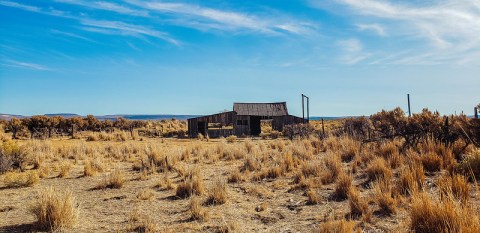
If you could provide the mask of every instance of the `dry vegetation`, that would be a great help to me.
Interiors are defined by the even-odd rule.
[[[43,140],[21,139],[11,140],[11,132],[0,134],[0,232],[46,231],[99,232],[318,232],[403,232],[407,229],[417,232],[480,232],[480,205],[478,183],[480,172],[480,151],[457,134],[454,142],[438,141],[433,134],[426,138],[408,138],[387,130],[375,114],[369,121],[363,119],[326,122],[324,136],[321,123],[314,122],[311,130],[304,127],[289,129],[300,133],[289,140],[288,131],[283,138],[275,132],[263,138],[187,139],[150,137],[144,132],[132,137],[127,132],[123,141],[121,132],[78,132],[79,137],[72,139],[66,135]],[[426,120],[418,116],[413,116],[415,121]],[[158,123],[147,123],[159,127]]]

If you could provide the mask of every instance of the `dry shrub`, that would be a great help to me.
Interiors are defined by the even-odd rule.
[[[389,141],[389,142],[384,143],[379,146],[376,152],[378,156],[388,159],[391,157],[397,155],[395,154],[399,154],[398,148],[397,147],[393,141]]]
[[[480,222],[479,217],[472,209],[467,206],[463,206],[449,198],[440,201],[432,200],[426,193],[422,193],[412,198],[412,205],[410,215],[411,222],[410,227],[413,231],[420,233],[441,232],[480,232]]]
[[[394,197],[392,193],[392,190],[389,181],[384,179],[379,179],[374,185],[375,201],[378,205],[380,207],[380,211],[384,214],[389,215],[395,214],[396,212],[397,201]]]
[[[472,154],[465,156],[465,158],[457,165],[456,170],[467,176],[472,180],[477,179],[475,180],[480,180],[480,150],[475,150],[477,151],[472,152]]]
[[[235,170],[231,172],[229,177],[228,178],[228,182],[231,183],[235,183],[242,182],[244,179],[242,174],[239,170],[235,169]]]
[[[63,161],[60,166],[60,172],[58,176],[62,178],[63,178],[67,177],[70,171],[72,166],[70,162],[66,161]]]
[[[358,153],[360,146],[358,142],[352,139],[347,137],[343,137],[340,141],[342,150],[341,148],[340,154],[341,160],[345,162],[349,162],[353,160],[354,158]]]
[[[154,222],[155,221],[147,216],[139,214],[138,209],[134,209],[129,215],[127,228],[127,232],[135,232],[148,233],[152,233],[159,232],[158,225]]]
[[[137,198],[141,200],[149,200],[153,198],[154,196],[154,194],[152,190],[148,188],[144,188],[146,189],[142,189],[137,195]]]
[[[368,208],[368,204],[366,200],[360,197],[360,193],[359,192],[356,188],[351,188],[348,194],[349,205],[350,209],[350,214],[353,218],[357,218],[362,216],[367,220],[369,220],[371,214]]]
[[[8,188],[27,187],[33,186],[39,182],[39,176],[37,172],[35,171],[30,171],[26,172],[19,173],[15,172],[9,172],[5,174],[4,179],[5,186]]]
[[[228,143],[232,143],[236,141],[237,140],[237,136],[233,135],[231,135],[227,137],[226,140]]]
[[[30,208],[30,212],[36,216],[37,220],[36,224],[39,229],[53,231],[62,231],[66,229],[71,228],[75,225],[79,214],[78,206],[71,192],[56,190],[51,187],[40,191],[38,198]]]
[[[381,158],[382,157],[377,157],[372,161],[365,171],[369,182],[381,179],[385,179],[388,180],[392,177],[392,172],[389,166],[386,165],[385,159]]]
[[[445,175],[439,178],[438,182],[438,186],[440,191],[440,195],[442,199],[449,198],[454,198],[462,202],[463,203],[467,203],[469,196],[469,192],[470,190],[468,182],[463,175],[454,174],[453,176],[449,176]]]
[[[50,167],[47,166],[42,164],[38,168],[38,173],[40,178],[47,178],[50,174]]]
[[[250,155],[249,157],[248,155],[241,170],[244,171],[255,171],[260,169],[261,168],[260,164],[256,158],[254,156]]]
[[[198,197],[194,196],[191,199],[190,203],[189,208],[191,215],[191,220],[207,221],[209,217],[208,213],[201,205],[200,199]]]
[[[236,222],[234,221],[223,221],[223,224],[217,228],[217,231],[220,233],[231,233],[238,232],[238,228],[239,228]]]
[[[302,175],[305,177],[316,177],[320,176],[322,170],[323,170],[321,165],[316,163],[311,163],[305,162],[302,164],[301,171]]]
[[[320,204],[321,202],[321,198],[315,190],[308,190],[306,193],[307,199],[308,197],[307,204],[309,205],[313,205]]]
[[[342,220],[338,220],[328,221],[320,225],[319,229],[315,232],[328,233],[352,233],[354,232],[355,222],[353,221],[348,221],[344,219],[340,219]]]
[[[194,194],[199,195],[201,195],[204,191],[204,187],[203,180],[200,175],[195,175],[188,178],[179,184],[176,189],[176,196],[180,197],[181,198],[187,198]]]
[[[203,134],[199,133],[198,132],[197,138],[198,140],[203,141],[205,137],[204,136]]]
[[[223,204],[226,202],[228,195],[227,190],[227,186],[225,181],[221,179],[216,179],[213,184],[213,186],[209,193],[207,200],[207,203],[210,204],[216,205],[217,204]]]
[[[343,200],[347,198],[348,194],[352,188],[352,183],[353,177],[343,172],[338,176],[336,185],[335,186],[334,194],[335,198],[340,199],[338,200]]]
[[[167,172],[166,174],[165,172],[165,176],[157,181],[157,182],[154,186],[154,187],[168,190],[175,189],[176,189],[176,186],[168,176]]]
[[[289,172],[293,170],[296,166],[298,163],[298,161],[295,161],[294,157],[293,157],[291,152],[287,152],[283,154],[281,162],[282,171],[285,172]]]
[[[404,195],[411,195],[416,193],[419,191],[423,190],[423,185],[425,180],[425,176],[424,172],[423,167],[420,163],[416,162],[412,162],[412,163],[405,167],[400,171],[399,179],[397,185],[397,191]]]
[[[341,162],[339,157],[334,155],[330,153],[330,156],[327,155],[327,157],[324,161],[326,169],[324,171],[321,176],[322,183],[324,184],[328,184],[333,183],[341,172]]]
[[[421,156],[421,158],[420,158],[425,170],[429,172],[433,172],[440,171],[440,170],[442,167],[442,158],[435,153],[431,152]]]
[[[97,173],[102,172],[103,172],[103,165],[101,161],[97,159],[96,160],[88,159],[85,161],[84,172],[84,176],[95,176]]]
[[[122,188],[125,182],[125,177],[123,173],[119,170],[117,169],[109,174],[103,181],[103,182],[95,188],[99,189],[103,189],[108,188],[117,189]]]
[[[88,135],[87,136],[86,141],[98,141],[99,139],[98,135],[96,133],[92,133]]]

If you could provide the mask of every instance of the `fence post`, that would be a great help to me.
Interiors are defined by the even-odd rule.
[[[478,108],[476,107],[474,107],[474,115],[475,119],[478,119]]]
[[[325,136],[325,131],[324,124],[324,120],[322,117],[321,121],[322,119],[322,134],[324,138]]]
[[[449,125],[449,120],[448,116],[446,116],[445,125],[445,146],[448,146],[450,143]]]

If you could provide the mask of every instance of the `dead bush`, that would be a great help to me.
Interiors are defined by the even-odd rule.
[[[199,198],[195,196],[193,196],[190,201],[189,209],[191,214],[191,218],[192,220],[207,221],[209,217],[208,213],[202,206]]]
[[[419,233],[442,232],[480,232],[480,227],[479,216],[470,208],[466,206],[463,206],[448,198],[441,201],[432,200],[427,194],[423,193],[417,195],[412,198],[412,205],[410,215],[411,222],[410,225],[411,230]]]
[[[347,198],[348,194],[352,188],[352,180],[353,180],[352,176],[343,172],[338,176],[336,185],[335,186],[334,194],[335,198],[340,199],[338,200],[343,200]]]
[[[30,212],[37,218],[36,224],[39,229],[53,231],[63,231],[66,229],[72,228],[76,223],[79,213],[78,206],[71,192],[56,190],[51,187],[40,191],[38,198],[30,208]]]
[[[388,180],[392,177],[392,172],[389,166],[387,166],[385,161],[382,157],[377,157],[372,161],[365,171],[369,182],[374,181],[381,179],[385,179]]]
[[[38,183],[39,181],[39,176],[37,172],[35,171],[30,171],[26,172],[20,172],[22,173],[14,172],[9,172],[5,174],[4,179],[5,186],[8,188],[29,187],[34,185]]]
[[[226,202],[228,195],[227,190],[227,186],[225,181],[221,179],[216,179],[213,184],[213,186],[210,191],[207,199],[207,203],[212,205],[223,204]]]

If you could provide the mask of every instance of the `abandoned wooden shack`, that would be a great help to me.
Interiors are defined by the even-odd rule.
[[[234,103],[233,107],[233,111],[231,111],[188,119],[188,131],[189,137],[197,137],[200,132],[203,135],[207,135],[212,138],[219,137],[224,137],[232,135],[243,136],[255,136],[261,134],[261,121],[271,121],[271,126],[273,130],[282,131],[285,125],[303,123],[308,120],[288,114],[286,102],[279,102],[277,103]]]

